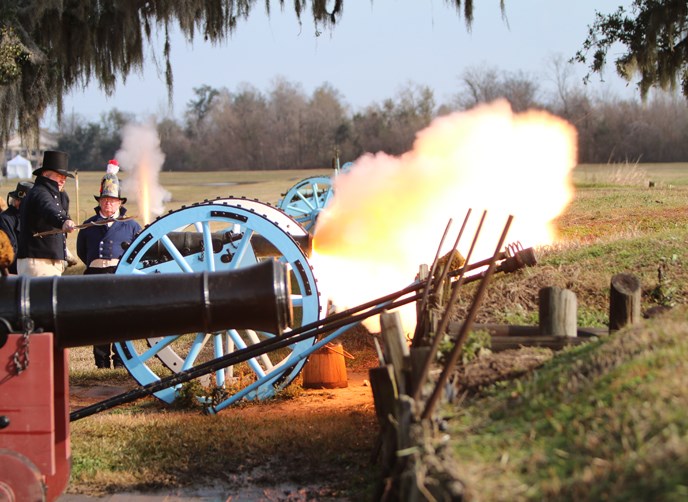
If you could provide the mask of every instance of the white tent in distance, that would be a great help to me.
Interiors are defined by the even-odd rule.
[[[33,167],[30,161],[20,155],[16,155],[15,157],[7,162],[6,169],[6,178],[11,179],[15,178],[22,179],[28,179],[32,178]]]

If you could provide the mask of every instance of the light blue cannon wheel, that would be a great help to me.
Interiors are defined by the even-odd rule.
[[[287,215],[268,204],[243,198],[227,198],[195,204],[164,215],[143,229],[127,249],[116,270],[115,274],[188,273],[207,271],[228,271],[255,264],[261,259],[258,243],[267,241],[272,245],[270,254],[290,267],[291,285],[295,327],[318,320],[321,315],[320,297],[314,275],[305,255],[292,236],[308,235],[304,228]],[[152,383],[173,372],[178,372],[274,336],[270,333],[228,329],[217,333],[193,333],[115,344],[126,368],[141,385]],[[204,386],[213,386],[215,398],[210,409],[221,408],[241,399],[262,399],[273,396],[276,391],[285,387],[297,376],[305,361],[299,355],[313,345],[315,339],[307,339],[280,350],[264,354],[236,366],[230,366],[202,379]],[[179,243],[179,235],[183,232],[203,241],[202,249],[192,249]],[[168,388],[154,394],[161,400],[171,403],[177,396],[177,388]],[[150,254],[155,249],[165,249],[164,256]],[[282,370],[296,360],[297,364],[288,370]]]
[[[278,207],[291,216],[305,228],[308,232],[313,233],[316,221],[318,216],[328,203],[333,194],[331,178],[324,176],[316,176],[303,179],[289,189],[284,196],[278,203]]]

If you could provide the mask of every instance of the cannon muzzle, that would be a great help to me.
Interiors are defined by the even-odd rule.
[[[33,323],[33,329],[54,332],[56,345],[61,348],[83,346],[195,332],[213,332],[223,329],[251,329],[278,334],[291,325],[293,320],[288,269],[284,264],[274,260],[266,260],[255,265],[226,272],[132,275],[118,275],[114,274],[32,278],[17,276],[0,277],[0,315],[7,323],[0,322],[0,341],[8,330],[23,332],[29,320]]]

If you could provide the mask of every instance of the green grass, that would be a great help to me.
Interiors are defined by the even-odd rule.
[[[608,299],[611,276],[620,273],[632,273],[640,279],[643,289],[643,308],[648,309],[654,306],[683,304],[688,301],[688,272],[685,267],[688,236],[686,201],[688,197],[688,185],[677,185],[670,189],[623,185],[609,186],[577,186],[574,200],[557,220],[559,239],[555,245],[538,249],[538,266],[518,274],[494,278],[483,307],[478,315],[478,322],[493,322],[515,324],[537,324],[537,301],[539,288],[553,286],[570,289],[576,294],[578,301],[578,322],[581,327],[600,327],[608,324]],[[679,168],[671,163],[664,171],[661,165],[643,167],[657,179],[678,179]],[[688,172],[688,165],[681,164],[683,171]]]
[[[688,397],[685,376],[688,369],[688,339],[684,322],[688,311],[684,306],[662,319],[656,319],[620,332],[606,339],[564,352],[526,378],[494,386],[482,396],[469,400],[462,408],[447,407],[444,411],[449,419],[453,453],[459,465],[458,475],[469,481],[469,489],[479,492],[482,500],[684,500],[688,493],[688,417],[685,413]]]

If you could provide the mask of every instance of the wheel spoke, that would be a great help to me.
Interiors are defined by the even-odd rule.
[[[319,188],[317,183],[312,184],[313,195],[313,199],[315,203],[315,207],[319,209],[323,207],[321,204],[320,193],[318,192],[318,188]]]
[[[210,334],[204,333],[198,333],[186,357],[182,366],[182,370],[187,370],[194,366],[196,360],[198,356],[202,350],[205,346],[210,337]]]
[[[297,196],[312,210],[313,209],[315,209],[315,207],[312,203],[311,205],[310,199],[306,197],[301,191],[297,192]]]
[[[215,270],[215,263],[213,257],[214,252],[213,247],[210,226],[208,221],[204,221],[202,227],[204,250],[203,257],[207,267],[207,270],[211,272]]]
[[[261,354],[260,358],[262,362],[265,369],[269,371],[273,368],[273,364],[266,353]],[[253,344],[257,344],[261,341],[258,337],[256,332],[253,330],[245,330],[248,337]]]
[[[158,354],[162,350],[167,347],[178,338],[178,335],[173,335],[164,337],[151,346],[149,349],[139,355],[139,359],[143,361],[147,361]]]
[[[247,347],[246,343],[236,330],[227,330],[231,338],[235,345],[241,350]],[[256,358],[250,358],[247,362],[254,373],[260,377],[266,376],[263,369],[260,365]]]
[[[298,213],[300,215],[306,215],[306,216],[310,215],[311,211],[312,208],[307,208],[309,209],[299,207],[299,206],[294,204],[289,206],[288,205],[288,209],[293,212],[289,213],[297,219],[298,222],[298,217],[294,214],[293,213]]]
[[[323,207],[325,207],[329,202],[332,197],[333,193],[333,191],[332,190],[328,190],[325,194],[324,200],[323,203]]]
[[[233,258],[231,262],[233,266],[230,268],[234,269],[238,268],[240,264],[244,258],[249,248],[251,238],[254,232],[250,229],[246,229],[240,241]]]
[[[222,357],[223,353],[223,348],[222,335],[217,333],[213,336],[214,346],[214,356],[216,359]],[[216,386],[222,388],[225,384],[224,374],[224,370],[220,369],[215,372],[216,378]]]
[[[163,244],[166,249],[170,254],[175,262],[178,264],[182,271],[189,273],[193,272],[190,266],[172,242],[167,235],[163,235],[160,240]]]

